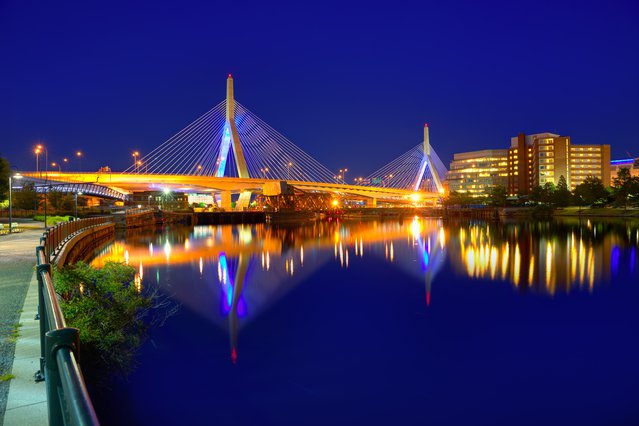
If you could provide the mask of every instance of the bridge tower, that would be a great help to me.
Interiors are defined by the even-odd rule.
[[[240,139],[235,120],[235,108],[233,78],[230,73],[227,78],[226,95],[226,117],[222,135],[222,141],[216,164],[216,170],[215,177],[224,177],[229,150],[230,146],[232,148],[239,178],[250,178]]]
[[[431,155],[431,147],[429,141],[429,131],[428,124],[425,122],[424,127],[423,156],[420,167],[413,183],[413,188],[416,192],[418,190],[424,177],[427,167],[431,175],[436,188],[439,193],[443,193],[444,191],[440,178],[432,162]]]

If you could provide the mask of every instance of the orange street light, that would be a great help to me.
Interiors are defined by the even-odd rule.
[[[75,153],[79,160],[79,170],[77,171],[81,171],[82,167],[82,161],[83,153],[80,151],[78,151]]]

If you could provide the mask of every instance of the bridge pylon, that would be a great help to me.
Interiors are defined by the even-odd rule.
[[[415,191],[419,190],[421,183],[424,178],[427,167],[438,192],[443,193],[444,191],[442,183],[437,171],[433,165],[431,154],[431,148],[429,140],[429,130],[428,125],[426,122],[424,126],[423,157],[419,169],[412,186]]]
[[[222,141],[216,163],[216,177],[224,177],[229,152],[229,148],[233,148],[233,153],[239,178],[250,178],[246,161],[243,151],[235,120],[235,105],[233,79],[230,73],[227,78],[226,95],[226,115],[225,122],[222,134]]]

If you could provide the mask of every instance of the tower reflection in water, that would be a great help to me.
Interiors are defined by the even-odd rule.
[[[347,269],[364,257],[374,256],[424,283],[425,306],[430,305],[433,282],[447,259],[458,273],[474,278],[510,282],[515,288],[553,295],[558,291],[569,292],[574,288],[593,290],[598,283],[609,281],[619,268],[635,268],[639,231],[631,226],[584,222],[562,223],[540,222],[504,224],[488,223],[454,223],[433,219],[414,218],[387,222],[317,222],[296,226],[276,226],[260,224],[183,227],[168,228],[156,233],[149,231],[129,234],[102,250],[92,263],[99,266],[108,260],[128,263],[138,268],[135,284],[141,292],[145,286],[157,285],[185,306],[223,328],[228,328],[230,336],[230,359],[235,363],[238,359],[238,332],[303,281],[312,277],[315,270],[333,261],[342,269]],[[154,276],[156,283],[146,282]]]

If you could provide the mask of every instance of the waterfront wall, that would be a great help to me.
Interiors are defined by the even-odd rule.
[[[64,244],[55,258],[54,261],[58,268],[64,267],[65,265],[74,263],[85,259],[93,253],[96,249],[105,244],[114,240],[115,234],[115,224],[108,223],[84,229],[72,237]]]

